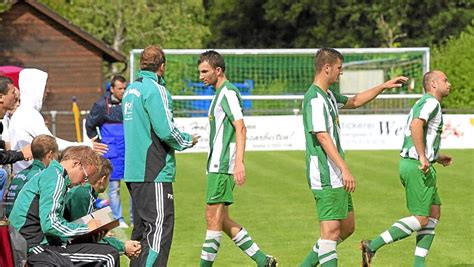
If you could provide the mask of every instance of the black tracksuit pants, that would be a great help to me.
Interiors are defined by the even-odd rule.
[[[161,183],[147,182],[140,183],[128,182],[127,185],[132,199],[133,207],[134,229],[133,228],[131,239],[140,241],[141,245],[141,252],[139,257],[130,261],[130,266],[145,266],[148,262],[155,266],[167,266],[167,263],[173,236],[174,222],[174,201],[172,183],[166,182]]]
[[[60,266],[62,267],[67,266],[102,266],[111,267],[120,266],[119,252],[111,246],[106,244],[86,243],[82,243],[80,244],[73,244],[65,246],[56,246],[42,245],[34,247],[28,255],[28,266]]]

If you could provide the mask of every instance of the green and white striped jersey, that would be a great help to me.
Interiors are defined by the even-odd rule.
[[[348,99],[347,97],[331,91],[325,92],[316,85],[312,85],[304,95],[303,106],[303,121],[305,133],[306,145],[306,172],[308,183],[311,189],[318,190],[328,188],[336,188],[343,187],[342,172],[328,156],[314,134],[320,132],[327,132],[331,137],[340,155],[344,159],[345,155],[340,143],[340,139],[339,134],[340,130],[338,109],[345,105]]]
[[[210,108],[208,113],[210,126],[209,144],[208,165],[207,171],[210,173],[222,173],[233,174],[235,162],[236,151],[235,134],[235,129],[231,122],[238,120],[243,119],[243,105],[240,93],[238,89],[233,84],[226,80],[221,87],[218,88],[212,100]]]
[[[425,94],[417,101],[410,111],[404,131],[404,142],[400,153],[401,157],[419,160],[419,156],[414,145],[411,133],[410,125],[413,120],[417,118],[425,120],[424,132],[425,154],[427,158],[430,162],[434,162],[437,159],[440,146],[441,136],[443,125],[443,121],[440,103],[438,101],[435,97],[430,94]]]

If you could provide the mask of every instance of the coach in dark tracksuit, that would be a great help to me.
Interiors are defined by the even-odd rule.
[[[125,142],[125,181],[132,197],[133,205],[134,228],[131,239],[140,241],[142,250],[140,256],[130,262],[131,266],[166,266],[173,236],[174,218],[174,205],[172,184],[175,180],[176,166],[174,151],[192,147],[198,140],[186,133],[181,132],[174,126],[171,95],[165,87],[163,81],[165,58],[163,51],[158,46],[148,46],[142,53],[140,59],[140,72],[137,80],[127,87],[122,103],[124,120]]]
[[[98,156],[88,147],[84,146],[70,147],[65,151],[61,163],[53,160],[47,168],[39,174],[35,176],[23,187],[16,200],[9,218],[11,225],[27,240],[28,250],[28,264],[32,266],[36,265],[47,266],[72,266],[72,264],[87,264],[97,266],[120,266],[119,253],[112,246],[93,243],[70,244],[69,240],[78,235],[84,234],[98,226],[94,220],[88,225],[71,223],[66,221],[63,216],[66,192],[71,187],[84,182],[96,172],[98,160]]]

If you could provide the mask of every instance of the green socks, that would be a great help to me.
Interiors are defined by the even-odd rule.
[[[318,240],[306,257],[300,267],[312,267],[316,266],[319,262],[318,254],[319,252],[319,246],[318,244],[319,240]]]

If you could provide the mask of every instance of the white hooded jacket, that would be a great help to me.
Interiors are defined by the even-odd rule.
[[[18,150],[31,143],[34,137],[43,134],[53,136],[45,124],[44,119],[40,113],[42,106],[44,93],[48,76],[46,72],[37,69],[27,68],[21,71],[19,75],[20,99],[20,105],[14,113],[10,121],[9,130],[11,145],[12,150]],[[55,137],[60,151],[70,146],[84,145],[81,143],[71,142]],[[14,164],[13,172],[16,173],[28,167],[33,161],[20,161]]]

